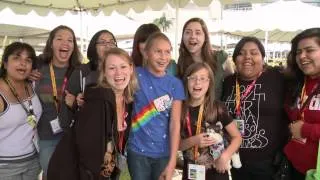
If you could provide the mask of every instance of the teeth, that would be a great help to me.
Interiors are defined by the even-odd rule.
[[[311,63],[309,62],[302,62],[301,64],[303,65]]]

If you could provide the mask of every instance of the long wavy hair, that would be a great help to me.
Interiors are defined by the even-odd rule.
[[[128,86],[126,87],[124,91],[124,95],[126,103],[129,103],[133,101],[134,99],[134,93],[137,91],[138,87],[138,81],[136,77],[135,68],[132,58],[129,56],[127,52],[119,48],[113,48],[108,51],[105,54],[104,58],[103,58],[101,63],[99,63],[99,69],[98,86],[105,88],[109,88],[111,87],[106,78],[105,75],[106,70],[105,65],[109,56],[111,55],[115,55],[120,57],[125,60],[129,63],[129,65],[133,67],[133,72],[130,78]]]
[[[289,85],[288,90],[290,94],[291,98],[290,104],[293,105],[300,94],[302,90],[303,85],[305,76],[302,70],[298,67],[297,60],[297,51],[299,42],[304,39],[309,38],[315,38],[317,44],[320,46],[320,28],[311,28],[303,31],[293,38],[291,42],[291,47],[290,56],[288,56],[287,61],[287,70],[289,73],[289,77],[292,77],[288,80],[290,81]]]
[[[80,52],[78,48],[76,37],[73,30],[69,27],[64,25],[59,25],[61,26],[58,26],[51,31],[47,40],[46,43],[45,47],[43,51],[42,58],[44,62],[44,63],[48,64],[51,63],[52,60],[54,55],[53,53],[54,53],[52,48],[53,44],[53,39],[55,38],[56,34],[59,30],[65,30],[69,31],[72,35],[73,37],[73,41],[74,49],[70,57],[69,62],[69,68],[73,68],[79,66],[81,63],[81,56]]]
[[[208,29],[203,19],[199,18],[190,18],[184,25],[182,34],[184,34],[187,27],[190,23],[195,22],[199,23],[201,26],[204,33],[205,37],[204,43],[201,49],[201,56],[203,60],[203,62],[206,62],[211,68],[214,73],[216,69],[216,60],[211,46]],[[194,61],[190,53],[186,47],[183,41],[183,37],[182,35],[179,51],[179,55],[177,67],[178,67],[178,75],[181,79],[183,77],[186,70]]]

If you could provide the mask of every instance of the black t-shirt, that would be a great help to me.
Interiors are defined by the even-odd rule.
[[[223,137],[225,138],[224,132],[225,132],[224,128],[233,121],[231,117],[228,114],[225,107],[223,107],[225,111],[218,115],[216,120],[209,121],[204,119],[201,124],[201,133],[207,132],[208,129],[212,129],[217,133],[218,133]],[[189,107],[190,119],[190,120],[192,135],[195,135],[196,131],[198,117],[200,106],[195,106],[197,107]],[[190,163],[194,163],[192,159],[194,158],[189,156],[194,153],[193,152],[193,148],[189,148],[191,149],[188,149],[183,152],[185,165],[184,166],[184,171],[187,171],[187,164]],[[187,125],[184,125],[182,131],[182,139],[184,139],[190,137],[188,130]],[[209,153],[209,148],[208,147],[204,148],[199,148],[200,157],[201,156],[207,156],[205,155]],[[217,103],[221,106],[224,106],[221,102]]]
[[[287,119],[284,110],[284,78],[281,73],[273,69],[269,69],[264,72],[261,75],[257,80],[254,87],[248,95],[241,103],[241,119],[244,120],[244,126],[245,130],[240,148],[240,157],[242,162],[254,162],[258,160],[269,160],[273,158],[276,152],[281,149],[285,142],[287,135]],[[224,92],[222,100],[224,101],[230,115],[235,119],[235,92],[236,76],[234,75],[226,78],[224,82]],[[251,83],[253,81],[247,81],[239,80],[240,90],[242,95]]]

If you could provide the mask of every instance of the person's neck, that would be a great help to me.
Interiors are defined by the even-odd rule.
[[[69,66],[68,62],[62,62],[58,60],[55,58],[53,58],[52,63],[55,67],[61,68],[68,67]]]
[[[315,74],[317,75],[313,75],[309,76],[311,80],[312,79],[320,79],[320,74]]]
[[[25,80],[16,80],[9,77],[6,77],[6,78],[12,86],[16,89],[22,89],[20,88],[24,89],[26,84],[24,83],[26,83]]]
[[[191,53],[192,59],[193,57],[194,62],[203,62],[203,60],[200,52],[192,54]]]
[[[123,102],[124,98],[123,93],[123,91],[116,91],[114,90],[115,95],[116,99],[116,102],[121,103],[119,102]]]
[[[166,72],[165,71],[163,72],[155,72],[151,67],[147,66],[146,67],[150,73],[157,77],[161,77],[165,76]]]
[[[191,99],[189,103],[189,104],[191,107],[195,107],[199,106],[204,102],[204,98],[199,98],[201,99]]]

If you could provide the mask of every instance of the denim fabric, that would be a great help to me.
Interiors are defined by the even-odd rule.
[[[34,158],[25,162],[17,163],[1,163],[0,166],[0,180],[37,180],[41,170],[40,168],[39,159],[37,156],[36,158]]]
[[[40,140],[39,142],[40,150],[39,154],[40,162],[41,167],[43,171],[43,176],[46,177],[48,167],[50,159],[56,147],[60,140],[60,137],[59,139],[49,140]]]
[[[129,150],[128,153],[128,164],[129,170],[131,177],[132,180],[158,180],[160,175],[167,165],[169,160],[169,158],[152,158],[144,156]]]

